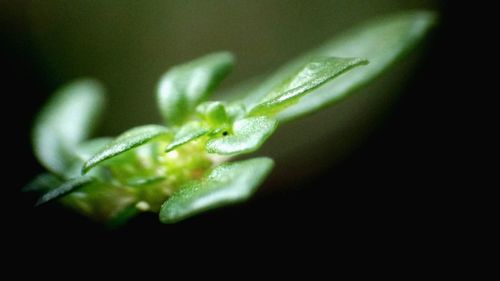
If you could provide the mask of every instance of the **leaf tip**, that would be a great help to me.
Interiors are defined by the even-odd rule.
[[[159,221],[164,224],[173,224],[181,220],[177,217],[173,216],[168,212],[160,212],[159,215]],[[168,200],[163,203],[165,204]]]
[[[367,65],[371,62],[368,59],[364,58],[356,58],[353,62],[353,64],[358,65]]]
[[[84,175],[88,173],[92,167],[91,165],[87,165],[88,162],[87,162],[82,166],[81,171],[81,175]]]
[[[86,174],[91,170],[101,161],[100,159],[96,159],[96,155],[100,155],[98,154],[96,154],[89,159],[83,163],[81,170],[81,175],[85,175]]]
[[[229,51],[225,50],[222,50],[217,52],[206,55],[205,57],[210,57],[210,58],[215,60],[224,65],[231,66],[235,64],[236,59],[233,53]]]
[[[44,205],[49,202],[51,202],[51,200],[47,200],[43,195],[42,197],[38,198],[34,205],[33,204],[33,208],[37,208]]]

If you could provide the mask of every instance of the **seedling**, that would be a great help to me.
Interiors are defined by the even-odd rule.
[[[146,125],[130,129],[116,138],[99,138],[87,140],[103,108],[103,89],[98,82],[88,79],[77,80],[60,89],[48,102],[36,120],[33,133],[33,145],[36,156],[49,172],[38,177],[24,189],[43,193],[35,205],[42,205],[56,200],[93,219],[113,225],[119,225],[139,213],[147,211],[158,212],[161,223],[174,223],[210,209],[247,200],[263,182],[273,168],[273,160],[267,157],[233,160],[237,156],[254,152],[270,137],[280,124],[305,115],[332,104],[372,80],[422,39],[434,20],[434,15],[426,12],[409,12],[395,15],[369,22],[354,29],[287,64],[252,90],[239,93],[240,99],[228,101],[206,101],[232,68],[235,60],[229,52],[213,53],[170,69],[160,80],[157,90],[157,100],[165,125]]]

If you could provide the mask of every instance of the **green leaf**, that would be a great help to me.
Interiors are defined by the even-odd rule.
[[[210,140],[206,143],[206,148],[209,153],[215,153],[225,155],[232,155],[252,152],[258,149],[276,129],[277,125],[277,121],[263,116],[253,117],[237,120],[233,125],[232,132]]]
[[[222,102],[216,101],[212,101],[210,102],[206,102],[201,104],[197,106],[196,110],[201,116],[205,120],[212,126],[215,126],[223,124],[229,121],[229,118],[226,112],[225,106]]]
[[[165,152],[169,152],[184,144],[199,138],[200,137],[207,134],[210,130],[200,127],[195,123],[189,123],[181,128],[176,134],[173,141],[166,147]]]
[[[75,178],[80,176],[82,172],[82,167],[86,161],[90,159],[94,155],[104,148],[105,146],[113,141],[113,138],[105,137],[101,137],[103,138],[98,138],[90,140],[85,141],[79,144],[75,147],[73,152],[75,159],[71,166],[67,169],[65,174],[66,178]],[[99,171],[95,170],[95,173],[92,173],[92,176],[98,176]]]
[[[365,65],[369,62],[358,58],[340,58],[330,57],[328,58],[317,58],[310,61],[303,67],[289,78],[280,84],[257,105],[250,111],[249,115],[257,116],[260,115],[273,115],[297,103],[301,97],[332,79],[358,66]]]
[[[271,170],[274,165],[272,159],[263,157],[231,163],[225,163],[215,168],[206,176],[201,180],[188,184],[175,193],[162,206],[159,214],[161,223],[174,223],[207,210],[246,200],[255,192],[257,187],[262,183]]]
[[[73,151],[75,146],[89,136],[103,108],[104,102],[103,89],[99,83],[93,80],[83,79],[71,83],[58,90],[55,94],[44,107],[36,119],[33,131],[33,143],[35,154],[40,162],[50,171],[59,175],[65,175],[67,170],[75,159]]]
[[[247,113],[244,105],[238,102],[231,102],[231,103],[216,101],[211,101],[209,102],[205,102],[199,105],[196,110],[201,117],[209,123],[213,127],[221,126],[246,116]]]
[[[231,121],[234,121],[242,118],[247,115],[247,113],[245,105],[239,102],[233,102],[225,105],[225,109],[228,117]]]
[[[82,171],[83,173],[87,173],[92,168],[104,161],[114,157],[134,148],[147,143],[152,140],[158,137],[163,136],[169,133],[169,130],[165,127],[157,125],[145,125],[128,130],[91,157],[84,165]]]
[[[100,151],[107,145],[113,141],[113,138],[109,137],[100,137],[102,138],[97,138],[83,142],[76,147],[75,152],[79,159],[83,161],[83,162],[87,161],[91,157]]]
[[[22,188],[23,193],[24,192],[46,192],[57,187],[62,183],[60,179],[51,174],[45,173],[47,174],[43,174],[39,175],[32,180],[29,184]]]
[[[62,197],[72,192],[89,184],[95,180],[93,178],[83,176],[85,177],[81,177],[67,181],[58,187],[47,192],[36,202],[35,206],[39,206],[41,205]]]
[[[277,115],[279,120],[289,120],[316,111],[333,103],[371,81],[392,65],[424,38],[426,34],[434,24],[436,17],[434,13],[423,11],[413,11],[394,14],[367,22],[339,36],[320,47],[292,61],[280,69],[245,99],[245,103],[250,107],[256,104],[279,83],[289,77],[292,72],[305,63],[312,57],[321,56],[346,57],[363,57],[370,61],[369,65],[344,74],[326,85],[302,98],[300,102],[288,108]]]
[[[167,121],[177,125],[179,125],[186,121],[199,103],[205,100],[206,98],[229,72],[232,68],[234,64],[234,57],[226,51],[207,55],[182,65],[177,66],[168,71],[161,79],[158,88],[157,95],[159,107],[162,114]]]

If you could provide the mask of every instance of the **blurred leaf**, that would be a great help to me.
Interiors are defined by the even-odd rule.
[[[165,127],[157,125],[145,125],[128,130],[91,157],[84,165],[82,171],[83,173],[87,173],[91,169],[100,163],[106,160],[121,154],[127,151],[144,144],[152,140],[157,137],[167,134],[170,131]]]
[[[238,102],[229,102],[212,101],[208,102],[205,102],[199,105],[196,109],[198,113],[204,119],[212,126],[219,126],[241,118],[245,116],[247,112],[244,105]]]
[[[229,72],[232,68],[234,64],[234,57],[226,51],[207,55],[192,61],[175,67],[168,71],[161,79],[158,88],[157,96],[161,113],[168,122],[178,125],[186,121],[193,112],[197,105],[205,99]]]
[[[37,117],[33,132],[33,144],[35,153],[41,163],[50,171],[59,175],[65,175],[66,171],[71,165],[75,158],[73,151],[76,145],[87,138],[90,134],[103,108],[104,102],[103,89],[99,83],[93,80],[83,79],[71,83],[58,90],[55,94],[48,102]]]
[[[223,135],[217,138],[212,139],[207,142],[206,148],[209,153],[214,153],[226,155],[231,155],[252,152],[258,149],[276,129],[277,125],[277,121],[263,116],[251,117],[238,120],[233,124],[232,133],[228,133],[228,135]]]
[[[273,161],[269,158],[256,158],[248,160],[223,164],[215,168],[206,176],[201,180],[188,184],[172,195],[162,206],[160,212],[160,221],[164,223],[174,223],[207,210],[246,200],[253,194],[258,186],[262,183],[273,167]]]
[[[196,110],[210,125],[215,126],[223,124],[229,120],[226,111],[225,106],[222,102],[216,101],[212,101],[208,102],[205,102],[197,106]]]
[[[345,57],[363,57],[370,61],[369,65],[343,75],[315,91],[302,98],[300,102],[288,108],[277,115],[279,120],[289,120],[313,112],[329,105],[371,81],[393,64],[420,41],[435,22],[436,18],[435,13],[423,11],[413,11],[400,13],[391,15],[367,22],[339,36],[320,47],[292,61],[281,68],[245,99],[245,102],[249,108],[255,105],[279,83],[284,80],[295,70],[313,57],[320,56]]]
[[[247,113],[245,105],[239,102],[230,102],[232,103],[227,103],[225,106],[226,113],[229,119],[232,121],[242,118],[247,115]]]
[[[46,192],[57,187],[61,184],[62,184],[62,181],[53,175],[51,174],[45,173],[47,174],[41,174],[36,177],[27,185],[21,190],[24,192]]]
[[[254,92],[258,90],[262,85],[263,81],[273,73],[268,71],[263,73],[250,77],[234,85],[230,85],[222,89],[215,94],[218,100],[231,101],[229,102],[240,101],[244,101],[250,99],[249,94]]]
[[[157,183],[162,181],[166,179],[166,177],[162,176],[153,176],[151,177],[147,177],[135,178],[128,181],[127,184],[128,186],[137,187],[145,186]]]
[[[39,206],[41,205],[62,197],[93,182],[94,180],[93,178],[84,176],[85,177],[81,177],[67,181],[58,187],[51,190],[46,193],[36,202],[35,206]]]
[[[257,105],[250,111],[249,115],[257,116],[260,115],[274,115],[292,105],[296,104],[301,97],[330,80],[358,66],[365,65],[369,62],[358,58],[342,58],[328,57],[326,58],[317,58],[310,61],[287,79],[280,84],[264,98],[262,102]]]
[[[173,141],[168,145],[165,151],[169,152],[182,145],[189,142],[194,140],[208,133],[210,131],[207,129],[199,127],[199,125],[195,123],[188,123],[179,130],[176,134]]]

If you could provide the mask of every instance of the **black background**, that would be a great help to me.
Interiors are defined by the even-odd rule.
[[[88,244],[100,245],[104,249],[116,249],[163,247],[170,249],[181,246],[188,241],[192,244],[215,245],[223,243],[240,246],[250,240],[268,241],[284,247],[297,247],[305,242],[312,246],[326,241],[343,243],[348,241],[366,245],[380,241],[403,240],[418,237],[429,237],[445,221],[437,203],[441,195],[439,187],[441,171],[448,153],[447,142],[443,137],[449,129],[449,115],[446,102],[453,93],[449,86],[455,82],[453,77],[444,75],[453,59],[450,49],[452,44],[454,15],[449,6],[442,4],[441,24],[432,34],[427,46],[428,51],[406,87],[404,94],[389,116],[355,153],[320,177],[312,180],[306,188],[300,186],[292,187],[285,192],[259,198],[242,205],[211,212],[172,226],[159,224],[155,215],[146,215],[115,231],[109,231],[55,205],[33,210],[34,197],[17,191],[34,175],[43,171],[29,149],[29,134],[34,115],[52,90],[44,82],[44,71],[39,68],[29,40],[23,37],[23,26],[1,25],[0,59],[5,72],[2,76],[4,141],[3,168],[4,190],[9,195],[3,198],[7,211],[3,214],[10,226],[4,229],[28,249],[50,249],[59,244],[61,249],[70,251]],[[70,238],[72,243],[60,242],[59,237]],[[29,95],[32,91],[46,95]],[[288,243],[286,238],[291,238],[296,242]],[[419,238],[414,243],[424,243]]]

